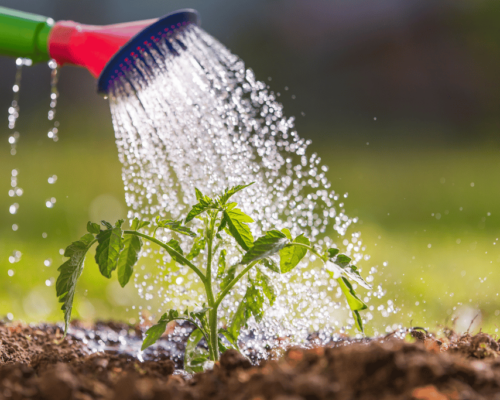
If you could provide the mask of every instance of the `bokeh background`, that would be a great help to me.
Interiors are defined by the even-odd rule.
[[[348,214],[361,218],[357,225],[371,258],[362,265],[366,270],[377,265],[377,279],[387,292],[368,330],[380,332],[397,324],[436,327],[447,325],[466,331],[475,315],[474,326],[496,333],[500,312],[499,293],[500,180],[500,2],[493,0],[348,0],[80,0],[2,0],[0,5],[61,19],[70,19],[89,24],[106,24],[157,17],[179,8],[192,7],[201,12],[203,28],[224,43],[279,94],[287,115],[295,115],[299,135],[313,140],[311,147],[330,166],[329,177],[337,193],[349,193],[345,203]],[[108,104],[96,92],[96,82],[86,70],[68,66],[61,69],[56,119],[60,122],[58,143],[47,138],[51,70],[44,64],[24,68],[20,94],[20,116],[16,128],[20,135],[16,156],[11,156],[7,119],[16,69],[14,59],[0,58],[0,133],[0,317],[34,321],[63,319],[55,296],[54,283],[62,257],[58,251],[83,233],[86,221],[126,216],[126,206]],[[138,312],[130,307],[138,302],[133,286],[125,290],[100,276],[92,260],[88,260],[77,294],[75,316],[86,319],[114,317],[136,322]],[[11,174],[15,168],[22,197],[9,197]],[[401,310],[395,314],[384,312],[393,305]],[[18,202],[17,214],[10,214],[9,207]],[[51,209],[45,205],[50,198],[57,200]],[[56,183],[47,182],[55,174]]]

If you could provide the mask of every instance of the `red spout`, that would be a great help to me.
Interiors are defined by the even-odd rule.
[[[55,24],[50,33],[48,44],[50,57],[54,59],[59,65],[70,64],[82,66],[88,69],[94,77],[98,77],[105,66],[114,54],[134,36],[139,32],[156,21],[156,19],[147,20],[103,26],[96,26],[80,24],[72,21],[60,21]]]

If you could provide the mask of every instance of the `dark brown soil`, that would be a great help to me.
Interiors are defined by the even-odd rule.
[[[420,330],[412,330],[404,340],[393,335],[383,338],[353,342],[346,339],[327,346],[307,350],[291,347],[280,360],[266,361],[254,367],[236,351],[227,351],[212,371],[195,375],[190,379],[174,373],[176,366],[167,351],[155,353],[156,361],[146,360],[142,362],[131,356],[112,351],[91,354],[87,345],[70,335],[63,341],[60,328],[50,325],[0,324],[0,400],[35,399],[57,400],[72,399],[80,400],[101,399],[131,400],[136,399],[196,400],[209,399],[247,400],[394,399],[435,400],[458,399],[500,399],[500,347],[497,340],[486,334],[457,336],[449,330],[444,337],[437,339]],[[107,324],[107,328],[135,337],[142,333],[122,324]]]

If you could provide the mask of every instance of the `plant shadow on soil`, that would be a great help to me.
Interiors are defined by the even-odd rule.
[[[406,335],[393,333],[378,339],[352,340],[346,337],[321,347],[307,349],[291,347],[274,360],[265,361],[255,366],[234,350],[227,351],[211,371],[190,376],[179,374],[177,369],[182,366],[182,357],[178,357],[177,351],[182,352],[190,329],[174,330],[159,341],[175,343],[169,350],[151,349],[143,354],[143,360],[112,349],[119,342],[111,337],[122,336],[126,340],[136,340],[142,337],[143,329],[124,324],[108,322],[95,324],[97,342],[106,343],[107,351],[91,353],[85,338],[71,334],[63,341],[60,327],[53,325],[26,325],[18,323],[0,324],[0,399],[45,399],[49,400],[80,399],[267,399],[288,400],[343,399],[410,399],[433,400],[460,399],[500,399],[500,345],[496,338],[484,333],[458,335],[449,329],[439,338],[420,330],[408,330]],[[99,332],[104,329],[117,334],[99,337]],[[74,328],[80,329],[79,323],[75,321]]]

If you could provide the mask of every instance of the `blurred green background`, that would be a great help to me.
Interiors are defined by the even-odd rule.
[[[349,194],[345,202],[348,215],[361,218],[355,229],[360,231],[371,258],[362,265],[365,271],[377,266],[376,284],[381,283],[387,294],[374,304],[369,332],[381,332],[397,324],[435,327],[452,324],[465,331],[476,314],[475,326],[495,333],[500,312],[499,289],[500,183],[500,137],[498,133],[500,125],[500,3],[495,1],[355,0],[350,1],[302,0],[240,0],[168,1],[94,0],[80,1],[52,0],[19,2],[4,0],[2,5],[51,16],[56,19],[72,19],[85,23],[103,24],[156,17],[181,7],[197,7],[203,18],[203,27],[245,60],[248,65],[279,94],[287,115],[296,115],[299,135],[313,140],[310,150],[317,152],[330,167],[328,175],[336,192]],[[81,235],[88,219],[125,217],[126,213],[121,174],[107,102],[95,93],[95,80],[84,70],[67,66],[61,70],[59,103],[56,118],[60,123],[58,143],[48,139],[49,69],[45,64],[24,68],[20,96],[20,116],[16,129],[20,134],[16,156],[11,156],[7,120],[15,72],[14,60],[0,58],[0,105],[5,121],[0,130],[0,316],[31,321],[62,320],[53,284],[62,259],[59,250]],[[134,287],[123,289],[101,277],[92,260],[88,260],[78,290],[74,313],[81,318],[122,318],[135,322],[138,312],[129,308],[138,301]],[[13,169],[18,171],[18,186],[24,190],[21,197],[9,197]],[[10,205],[19,203],[17,214],[9,214]],[[385,313],[390,306],[392,300],[399,313]],[[56,198],[53,208],[46,207],[47,199]],[[58,176],[54,184],[47,182],[52,175]]]

